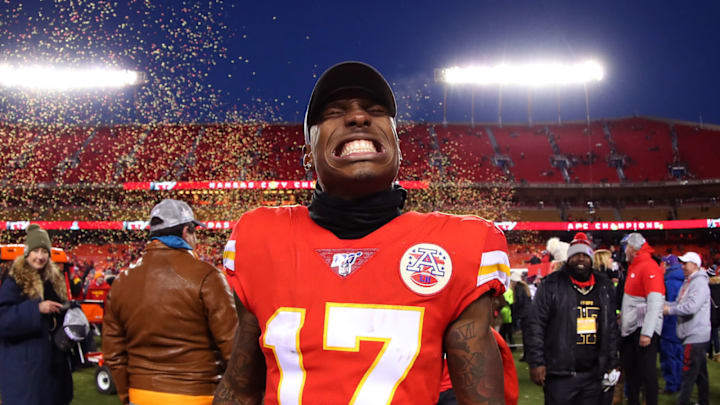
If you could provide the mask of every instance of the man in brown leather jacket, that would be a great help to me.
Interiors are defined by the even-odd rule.
[[[120,398],[124,404],[132,403],[138,405],[168,403],[210,404],[216,387],[222,376],[232,350],[233,337],[237,326],[237,318],[233,298],[223,273],[211,265],[198,259],[193,250],[196,244],[195,227],[205,225],[195,220],[192,210],[185,202],[167,199],[155,206],[151,212],[150,241],[138,265],[120,275],[113,284],[106,302],[102,344],[105,363],[109,366]]]

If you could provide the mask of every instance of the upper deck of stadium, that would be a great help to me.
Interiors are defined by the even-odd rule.
[[[720,126],[645,117],[631,117],[558,124],[513,124],[500,126],[496,124],[439,124],[425,123],[401,125],[399,129],[403,159],[399,180],[424,180],[441,171],[447,178],[475,182],[510,181],[518,186],[538,184],[566,185],[581,184],[626,184],[720,179],[720,167],[716,160],[720,137]],[[50,184],[112,184],[141,181],[170,181],[302,179],[306,176],[301,166],[302,125],[294,124],[213,124],[76,127],[37,127],[0,124],[0,152],[5,158],[0,165],[0,179],[5,185]]]

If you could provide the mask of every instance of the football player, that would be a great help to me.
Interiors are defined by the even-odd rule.
[[[504,404],[502,360],[490,329],[492,295],[502,294],[508,284],[509,266],[505,236],[493,223],[476,217],[402,212],[407,191],[394,184],[401,160],[395,120],[397,109],[392,89],[379,72],[362,62],[343,62],[328,69],[317,81],[305,115],[305,168],[316,172],[318,182],[310,206],[259,208],[242,215],[224,251],[224,265],[237,299],[240,322],[230,362],[215,395],[215,404],[398,404],[434,405],[438,400],[444,352],[459,404]]]

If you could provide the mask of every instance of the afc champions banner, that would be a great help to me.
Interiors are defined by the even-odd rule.
[[[505,232],[522,231],[611,231],[625,232],[694,229],[715,229],[720,228],[720,218],[714,219],[677,220],[659,221],[623,221],[601,222],[537,222],[503,221],[494,222],[496,226]],[[46,230],[68,230],[72,231],[85,230],[110,230],[143,231],[149,229],[149,221],[144,220],[130,221],[87,221],[79,219],[66,221],[0,221],[0,230],[13,231],[23,231],[32,223],[36,223]],[[210,230],[229,230],[233,228],[236,222],[235,220],[214,219],[204,221]]]

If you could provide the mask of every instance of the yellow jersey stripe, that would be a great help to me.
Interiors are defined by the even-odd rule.
[[[478,273],[479,276],[483,275],[487,275],[492,273],[497,272],[505,273],[509,275],[511,271],[511,268],[505,264],[501,263],[497,263],[499,264],[495,264],[487,266],[481,266]]]
[[[235,260],[236,240],[231,240],[226,243],[225,249],[223,253],[223,265],[225,269],[231,271],[235,271]]]
[[[496,279],[502,282],[506,286],[506,290],[509,286],[510,265],[508,256],[506,252],[501,250],[494,250],[496,251],[483,252],[481,260],[481,264],[478,270],[477,285],[479,286],[491,280]]]

